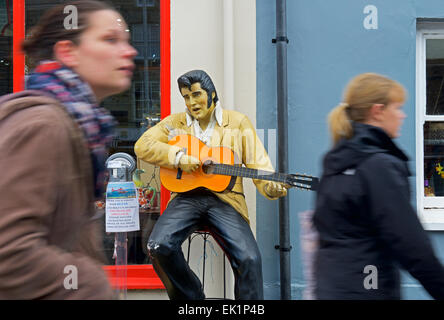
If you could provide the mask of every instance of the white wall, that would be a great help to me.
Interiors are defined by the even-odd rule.
[[[215,85],[222,104],[223,100],[224,83],[223,72],[224,65],[223,64],[223,0],[171,0],[171,112],[174,113],[183,111],[185,107],[184,101],[179,92],[177,84],[177,78],[185,72],[195,69],[201,69],[207,72],[211,77]]]
[[[234,109],[247,115],[256,128],[256,0],[244,0],[240,1],[232,0],[234,7],[234,89],[234,97],[235,105]],[[245,192],[250,218],[250,224],[255,235],[256,233],[256,188],[250,179],[244,179]]]

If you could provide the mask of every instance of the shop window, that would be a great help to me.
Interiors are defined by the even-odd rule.
[[[131,35],[131,44],[139,51],[134,61],[136,66],[131,87],[126,91],[108,98],[102,102],[102,106],[109,110],[118,122],[117,132],[110,151],[110,155],[117,152],[125,152],[137,159],[134,153],[134,144],[147,129],[160,121],[160,5],[159,0],[149,0],[131,1],[113,0],[109,1],[123,17],[128,25]],[[140,176],[148,189],[146,193],[147,197],[155,197],[149,206],[142,207],[140,211],[140,231],[128,232],[128,252],[127,257],[129,265],[141,265],[150,264],[146,246],[150,233],[160,214],[160,191],[159,168],[137,160],[138,168],[146,170]],[[36,24],[43,12],[55,5],[64,2],[55,0],[26,0],[25,4],[26,12],[26,30]],[[102,221],[104,240],[104,249],[108,265],[114,265],[114,241],[115,233],[105,233],[105,221],[103,205],[105,198],[103,201],[96,203],[98,213],[102,214]],[[0,86],[3,86],[3,70],[0,62]],[[3,58],[3,52],[9,47],[0,44],[0,53]],[[0,4],[0,23],[5,20],[1,15],[3,6]],[[33,66],[27,65],[24,70],[30,70]],[[3,41],[1,34],[0,41]]]
[[[418,22],[417,43],[416,104],[416,116],[417,156],[416,160],[417,170],[417,194],[418,212],[425,228],[431,230],[444,230],[444,22]]]
[[[155,1],[153,0],[137,0],[137,6],[139,7],[148,6],[146,7],[151,7],[155,6]]]
[[[13,16],[12,7],[12,0],[0,0],[0,96],[6,94],[13,92],[13,62],[12,47],[13,43],[12,20]]]
[[[119,123],[116,138],[110,153],[125,152],[131,155],[136,159],[134,152],[134,144],[147,129],[157,123],[160,119],[160,13],[159,0],[124,1],[112,0],[112,4],[123,16],[129,27],[131,35],[131,44],[137,49],[138,54],[135,58],[136,69],[133,78],[131,88],[125,92],[104,100],[103,106],[112,112]],[[128,239],[128,264],[150,264],[151,262],[147,253],[147,244],[149,236],[160,213],[160,191],[159,168],[138,160],[138,168],[145,170],[141,175],[142,180],[149,189],[149,197],[155,197],[149,207],[145,206],[140,209],[140,231],[127,233]],[[110,265],[116,263],[113,259],[114,245],[114,233],[109,234],[105,233],[105,253]]]

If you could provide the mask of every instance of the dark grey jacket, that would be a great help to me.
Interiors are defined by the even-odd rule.
[[[353,138],[341,141],[324,157],[323,172],[317,196],[314,223],[320,237],[320,247],[315,260],[316,292],[317,299],[400,299],[400,285],[399,266],[406,270],[421,283],[431,296],[437,299],[444,299],[444,269],[434,253],[427,235],[410,203],[409,173],[406,156],[393,142],[382,129],[367,124],[353,124],[355,134]]]

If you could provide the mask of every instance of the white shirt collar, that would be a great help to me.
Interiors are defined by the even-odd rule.
[[[216,117],[215,118],[219,126],[222,126],[223,122],[223,110],[221,106],[220,107],[220,102],[219,100],[216,104],[214,111],[213,109],[212,117]],[[186,116],[187,126],[191,126],[193,123],[194,118],[190,115],[188,108],[186,108]]]

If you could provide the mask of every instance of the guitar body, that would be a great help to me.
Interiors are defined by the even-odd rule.
[[[170,191],[181,193],[189,191],[200,187],[204,187],[215,192],[221,192],[227,189],[231,189],[234,185],[236,177],[227,175],[209,174],[204,172],[201,165],[197,170],[191,173],[187,173],[177,169],[160,168],[160,180],[163,186]],[[167,143],[181,147],[187,155],[190,155],[200,160],[203,165],[208,161],[215,163],[234,165],[235,156],[232,150],[226,147],[209,147],[197,138],[191,135],[183,134],[175,137]]]

